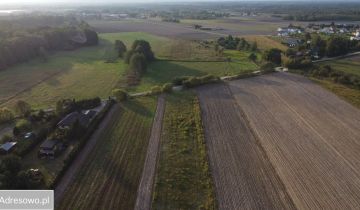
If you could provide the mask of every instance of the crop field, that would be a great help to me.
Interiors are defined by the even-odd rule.
[[[209,170],[201,119],[199,103],[196,96],[191,92],[183,92],[179,93],[174,93],[166,97],[166,106],[165,117],[163,127],[163,134],[161,142],[159,166],[157,172],[152,209],[207,209],[209,210],[216,209],[216,203],[213,188],[212,181]]]
[[[145,158],[149,138],[156,105],[156,100],[152,97],[145,97],[137,100],[132,100],[122,105],[113,116],[113,121],[107,129],[103,130],[103,136],[97,143],[93,152],[82,167],[72,183],[64,194],[64,198],[56,209],[133,209],[135,204],[136,196]]]
[[[360,67],[359,69],[360,63],[360,56],[355,56],[353,57],[342,59],[325,62],[324,62],[320,65],[330,65],[333,69],[360,76]]]
[[[251,35],[249,36],[244,36],[244,38],[248,41],[253,42],[257,42],[259,49],[264,50],[273,48],[277,48],[283,51],[285,51],[289,48],[288,47],[282,44],[281,43],[281,42],[274,39],[273,37],[269,36]]]
[[[359,207],[360,203],[359,195],[360,191],[360,157],[358,152],[360,148],[360,111],[331,93],[305,78],[300,76],[284,73],[277,73],[258,77],[230,82],[230,90],[238,105],[244,113],[244,118],[248,120],[250,127],[259,140],[259,144],[263,149],[285,187],[288,194],[298,209],[355,209]]]
[[[283,185],[261,147],[259,146],[258,141],[254,135],[250,130],[229,89],[226,85],[214,85],[204,86],[197,89],[201,107],[207,145],[211,170],[215,185],[216,196],[219,203],[219,209],[294,209],[294,206]]]

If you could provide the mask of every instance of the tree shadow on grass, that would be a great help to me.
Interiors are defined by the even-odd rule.
[[[141,115],[142,116],[152,118],[154,115],[154,110],[151,110],[147,107],[142,104],[144,103],[142,103],[137,100],[129,100],[123,105],[125,109],[127,109],[131,111]]]

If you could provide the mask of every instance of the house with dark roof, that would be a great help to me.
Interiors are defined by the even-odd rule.
[[[40,149],[38,153],[38,157],[40,158],[44,158],[48,157],[51,158],[55,158],[55,157],[57,153],[61,148],[62,146],[61,142],[57,140],[47,139],[40,145]]]
[[[81,112],[73,112],[65,116],[57,125],[58,128],[63,129],[69,129],[74,123],[78,121],[82,126],[87,127],[92,119],[96,114],[96,113],[95,113],[91,111],[83,113]]]

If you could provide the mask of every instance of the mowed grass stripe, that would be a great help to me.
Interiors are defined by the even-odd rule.
[[[103,138],[99,140],[96,148],[84,167],[78,175],[73,183],[67,191],[59,209],[132,209],[134,205],[136,197],[136,193],[142,169],[151,128],[152,121],[156,104],[154,98],[145,98],[129,102],[122,106],[121,110],[116,113],[111,127],[104,131]]]
[[[183,92],[181,93],[174,93],[167,96],[166,108],[164,121],[159,163],[155,182],[154,199],[152,206],[153,209],[216,209],[216,204],[212,181],[210,174],[209,169],[201,120],[200,109],[197,98],[192,92]]]

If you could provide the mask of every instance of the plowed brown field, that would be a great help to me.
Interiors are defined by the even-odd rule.
[[[360,111],[339,98],[303,77],[286,73],[278,73],[230,82],[228,85],[210,86],[199,89],[199,94],[202,104],[204,121],[211,166],[216,185],[216,189],[221,209],[257,208],[276,209],[292,204],[299,209],[359,209],[360,202]],[[274,191],[267,191],[268,188]]]
[[[240,110],[226,85],[217,85],[215,86],[205,86],[198,89],[198,93],[202,110],[202,115],[205,126],[205,132],[211,169],[214,180],[219,209],[294,209],[293,203],[287,194],[284,187],[271,164],[258,144],[257,140],[249,128]]]

